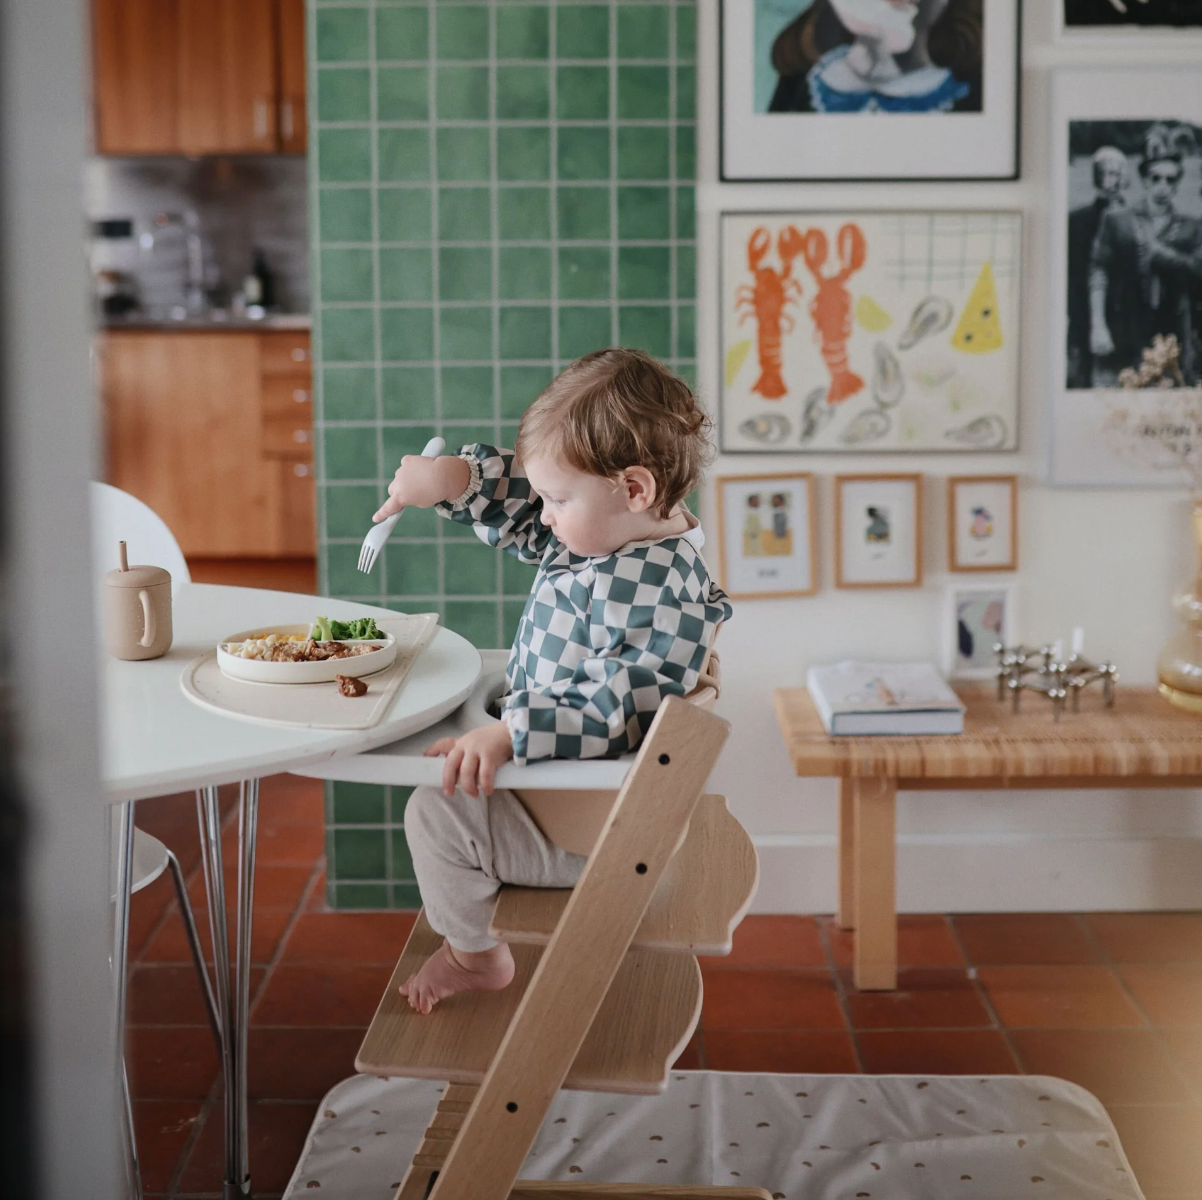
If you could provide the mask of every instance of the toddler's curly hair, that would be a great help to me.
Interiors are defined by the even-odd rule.
[[[686,383],[650,355],[635,349],[609,348],[586,355],[563,370],[525,412],[520,422],[515,451],[520,460],[540,454],[559,455],[585,473],[613,479],[630,466],[642,466],[652,474],[656,484],[655,514],[665,518],[692,491],[711,456],[708,437],[712,422]]]

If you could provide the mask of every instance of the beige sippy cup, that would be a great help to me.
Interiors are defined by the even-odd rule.
[[[162,656],[171,647],[172,639],[171,576],[165,569],[146,565],[130,567],[127,561],[127,545],[122,540],[119,544],[120,567],[104,575],[103,607],[105,647],[111,655],[124,660],[143,660]]]

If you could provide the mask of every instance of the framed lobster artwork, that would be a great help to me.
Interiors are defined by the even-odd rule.
[[[721,293],[722,374],[720,440],[724,452],[962,452],[1007,451],[1017,449],[1018,309],[1021,261],[1021,216],[1010,212],[728,213],[722,216]]]

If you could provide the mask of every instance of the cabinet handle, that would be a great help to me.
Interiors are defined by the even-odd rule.
[[[306,360],[307,356],[307,351],[302,347],[294,347],[291,351],[291,356],[294,361],[302,362]]]
[[[269,114],[268,102],[262,98],[255,98],[253,112],[253,121],[254,137],[261,140],[268,136]]]
[[[304,478],[310,476],[312,469],[308,464],[298,463],[294,465],[294,474],[298,477]]]
[[[286,99],[281,101],[280,110],[281,133],[284,141],[290,141],[294,134],[294,106],[291,100]]]
[[[309,432],[304,429],[295,429],[293,435],[294,440],[299,443],[306,443],[309,439]]]
[[[299,388],[293,390],[292,396],[294,401],[298,403],[304,403],[308,401],[309,397],[309,392],[305,389]]]

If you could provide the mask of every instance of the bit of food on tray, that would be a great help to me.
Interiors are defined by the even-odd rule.
[[[319,615],[315,621],[309,636],[320,642],[339,641],[380,640],[385,636],[379,629],[373,617],[356,618],[345,622]]]
[[[379,646],[364,644],[352,646],[339,641],[316,641],[312,639],[297,639],[270,634],[265,637],[223,644],[225,652],[234,657],[274,662],[310,662],[349,658],[371,653],[377,650]]]
[[[366,694],[368,690],[368,684],[361,679],[356,677],[339,674],[334,677],[338,690],[344,697],[360,697]]]

